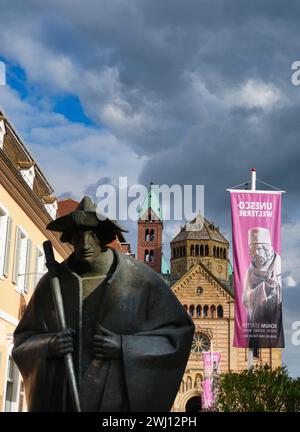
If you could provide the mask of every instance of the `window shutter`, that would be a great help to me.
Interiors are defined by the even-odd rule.
[[[8,277],[8,270],[10,253],[12,236],[12,220],[9,216],[8,218],[7,223],[7,231],[5,248],[4,261],[4,265],[3,272],[4,276]]]
[[[19,227],[17,227],[16,232],[15,254],[14,259],[13,273],[12,278],[12,282],[17,285],[19,269],[20,261],[20,256],[21,236],[21,231]]]
[[[27,241],[27,242],[26,265],[24,291],[26,293],[28,293],[30,289],[30,284],[31,276],[30,272],[31,256],[32,246],[32,242],[29,238]]]

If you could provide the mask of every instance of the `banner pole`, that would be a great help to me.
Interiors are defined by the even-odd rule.
[[[251,190],[254,191],[256,190],[256,168],[252,168],[251,173]],[[253,360],[254,348],[249,348],[248,351],[248,369],[251,369],[253,366]]]

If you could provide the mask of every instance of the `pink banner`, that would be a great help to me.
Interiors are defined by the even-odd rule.
[[[235,324],[234,347],[275,348],[284,347],[284,339],[282,323],[282,297],[281,274],[281,192],[235,191],[231,190],[232,229],[233,237],[233,259],[235,303]]]
[[[215,382],[214,378],[219,374],[220,370],[221,352],[212,352],[208,351],[202,353],[203,357],[204,379],[205,378],[202,382],[202,392],[201,397],[202,409],[208,409],[213,407],[215,402],[216,390],[213,383]]]
[[[211,377],[214,374],[219,374],[220,370],[220,366],[221,352],[214,352],[212,353],[208,351],[208,352],[202,352],[203,358],[204,377],[207,378]]]
[[[207,379],[202,381],[202,390],[201,399],[202,409],[208,409],[213,407],[215,401],[213,389],[213,380],[210,378]]]

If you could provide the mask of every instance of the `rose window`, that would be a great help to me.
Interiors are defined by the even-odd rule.
[[[209,351],[210,349],[210,340],[208,336],[204,333],[200,332],[201,333],[195,333],[193,338],[192,347],[192,352],[198,354],[203,352],[204,351]]]

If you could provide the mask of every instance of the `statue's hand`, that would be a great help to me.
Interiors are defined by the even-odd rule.
[[[122,344],[121,336],[117,334],[112,332],[105,328],[99,325],[99,333],[101,332],[101,334],[97,334],[95,335],[93,340],[94,356],[97,359],[120,359],[122,356],[122,351],[121,342]]]
[[[63,356],[74,351],[74,340],[73,340],[75,332],[73,329],[69,328],[65,330],[58,333],[51,338],[48,345],[48,356],[51,357],[53,356],[58,357]]]

